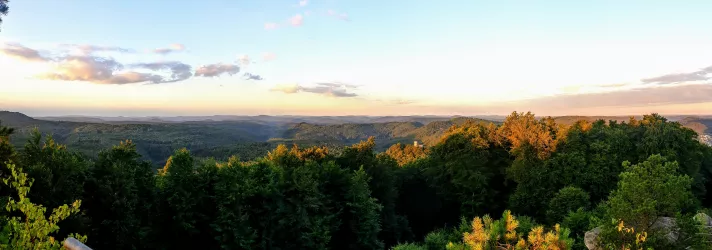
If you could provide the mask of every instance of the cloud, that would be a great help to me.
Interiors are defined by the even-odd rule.
[[[270,52],[265,52],[267,53],[263,53],[262,58],[263,56],[263,61],[271,61],[275,59],[276,59],[276,55],[275,54]]]
[[[623,87],[629,85],[629,83],[614,83],[612,84],[604,84],[596,85],[596,87],[605,88],[616,88]]]
[[[349,84],[338,82],[322,82],[320,83],[316,83],[317,85],[322,86],[335,88],[354,89],[359,87],[357,85]]]
[[[712,66],[705,68],[698,71],[686,73],[681,73],[669,74],[661,76],[650,78],[640,80],[644,83],[663,84],[670,84],[686,82],[700,81],[704,81],[712,79],[708,74],[712,74]]]
[[[173,44],[166,48],[158,48],[153,50],[153,53],[164,55],[176,52],[185,50],[185,46],[181,44]]]
[[[251,62],[251,61],[248,55],[242,55],[238,57],[238,60],[241,65],[246,66],[250,64]]]
[[[0,50],[1,53],[9,56],[24,60],[31,61],[44,62],[50,59],[41,55],[38,50],[36,50],[23,46],[19,44],[5,44]]]
[[[106,58],[90,56],[66,56],[68,57],[57,58],[55,68],[50,72],[35,76],[39,79],[52,80],[77,81],[83,81],[104,84],[123,84],[145,82],[158,82],[162,81],[162,76],[150,73],[128,72],[119,72],[124,68],[122,64],[110,58]]]
[[[80,44],[82,45],[76,44],[63,44],[59,46],[62,47],[73,49],[83,55],[88,55],[97,52],[108,52],[131,53],[135,53],[136,51],[132,49],[125,48],[113,46],[102,46],[92,45]]]
[[[260,81],[258,80],[263,80],[263,78],[261,76],[249,73],[244,73],[246,74],[242,75],[246,77],[246,80],[255,80]]]
[[[415,101],[411,100],[394,100],[390,103],[398,105],[406,105],[416,103]]]
[[[300,14],[296,14],[296,15],[292,17],[289,19],[289,23],[293,26],[301,26],[303,23],[303,16]]]
[[[518,103],[520,108],[535,108],[555,110],[560,109],[607,107],[626,107],[656,105],[678,104],[697,103],[712,102],[712,84],[688,84],[684,85],[659,86],[600,93],[575,94],[545,97],[527,100]]]
[[[228,64],[218,63],[216,64],[211,64],[202,66],[196,69],[195,76],[208,77],[214,77],[219,76],[223,74],[233,75],[239,73],[240,69],[239,65],[233,64]]]
[[[291,85],[278,85],[271,89],[271,91],[282,92],[288,94],[292,94],[297,93],[299,92],[301,87],[299,85],[295,84]]]
[[[164,62],[144,63],[134,64],[130,65],[131,67],[148,69],[154,71],[170,71],[170,78],[166,78],[162,77],[160,81],[151,81],[154,83],[165,83],[176,82],[186,80],[193,76],[192,70],[192,66],[179,62],[174,61],[170,62]]]
[[[278,24],[270,22],[264,24],[264,29],[267,30],[272,30],[278,28]]]
[[[78,45],[66,44],[60,46],[80,50],[81,54],[68,54],[61,48],[51,57],[42,55],[39,51],[17,44],[8,44],[0,48],[1,53],[24,60],[37,61],[52,64],[52,69],[48,72],[33,76],[37,79],[71,81],[82,81],[103,84],[123,84],[149,82],[155,84],[176,82],[189,79],[194,76],[212,77],[221,75],[226,73],[232,75],[239,73],[240,69],[238,65],[217,63],[203,66],[199,68],[193,74],[193,66],[177,61],[123,64],[110,57],[92,55],[93,52],[104,51],[131,52],[131,50],[118,47],[113,47],[89,45]],[[260,75],[247,74],[248,80],[263,80]],[[173,45],[170,50],[184,50],[183,45]]]
[[[299,2],[299,6],[303,7],[307,5],[308,4],[308,0],[302,0],[300,1]]]
[[[348,14],[344,13],[338,13],[337,11],[333,10],[328,10],[327,13],[327,15],[335,17],[341,20],[348,21],[350,21]]]
[[[326,96],[335,97],[354,97],[359,96],[356,94],[349,91],[357,87],[354,85],[340,85],[332,83],[316,83],[315,86],[302,86],[297,84],[293,85],[283,85],[277,86],[271,90],[288,94],[293,94],[303,92],[318,94]]]

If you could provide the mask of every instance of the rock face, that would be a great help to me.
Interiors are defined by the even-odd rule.
[[[586,232],[584,238],[584,242],[586,246],[589,250],[596,250],[601,249],[598,245],[598,237],[601,232],[602,228],[600,226],[595,228],[590,231]]]
[[[650,227],[651,231],[656,231],[664,234],[665,239],[669,242],[674,242],[678,240],[679,233],[675,218],[667,217],[661,217],[656,220],[654,224]]]

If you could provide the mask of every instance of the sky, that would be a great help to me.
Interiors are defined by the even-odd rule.
[[[667,1],[643,0],[554,1],[404,0],[262,0],[148,1],[34,0],[9,2],[10,11],[0,26],[0,110],[17,111],[36,116],[79,115],[128,116],[219,115],[488,115],[530,111],[538,115],[627,115],[648,113],[675,114],[712,114],[712,14],[712,0]]]

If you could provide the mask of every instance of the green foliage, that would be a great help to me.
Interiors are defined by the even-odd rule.
[[[547,217],[548,221],[552,224],[560,221],[570,212],[575,211],[580,208],[588,209],[590,196],[585,191],[579,188],[570,186],[561,189],[557,193],[549,202],[549,207],[547,211]]]
[[[425,244],[425,249],[430,250],[444,250],[446,245],[449,241],[447,233],[442,230],[436,230],[426,235],[424,242]]]
[[[11,173],[11,177],[3,179],[4,183],[13,187],[17,192],[18,199],[10,198],[6,208],[10,212],[21,212],[23,217],[13,217],[8,220],[0,233],[0,246],[5,249],[60,249],[62,243],[56,239],[51,235],[55,233],[60,229],[57,223],[78,212],[82,201],[76,200],[70,206],[66,204],[53,209],[51,214],[47,218],[45,214],[48,208],[32,203],[27,196],[32,186],[32,180],[28,179],[27,174],[13,164],[9,163],[7,165]],[[81,241],[86,241],[86,237],[72,234],[71,236],[76,238]]]
[[[390,250],[430,250],[431,248],[426,247],[419,245],[415,243],[406,243],[404,244],[400,244],[395,246]]]
[[[89,233],[89,245],[99,248],[111,248],[132,249],[144,247],[150,245],[146,241],[148,236],[149,222],[155,215],[154,209],[155,179],[150,163],[140,161],[140,156],[136,151],[135,145],[129,140],[108,150],[103,151],[99,154],[99,158],[90,172],[90,177],[86,184],[85,193],[86,214],[91,220],[92,229]]]
[[[368,175],[368,179],[369,188],[372,193],[372,197],[379,203],[381,207],[380,219],[382,228],[380,235],[387,247],[399,242],[410,240],[410,232],[406,220],[396,213],[396,203],[398,195],[398,190],[396,186],[396,171],[398,168],[397,162],[391,158],[385,155],[376,155],[374,151],[375,143],[375,139],[372,137],[367,140],[345,148],[340,157],[336,159],[337,164],[348,169],[358,170],[362,169]]]
[[[177,151],[168,160],[163,169],[159,171],[157,183],[160,183],[158,194],[159,205],[158,210],[161,225],[165,225],[163,230],[156,232],[157,236],[164,242],[168,243],[163,246],[172,249],[186,247],[191,248],[206,247],[206,242],[201,243],[198,221],[205,223],[206,215],[203,213],[211,210],[198,209],[199,204],[204,201],[203,196],[210,194],[200,188],[201,183],[194,167],[194,161],[187,149],[182,149]],[[182,239],[181,241],[169,240],[171,239]],[[209,231],[201,233],[209,234]]]
[[[669,162],[663,157],[659,155],[653,155],[643,162],[632,166],[629,161],[622,163],[626,171],[621,174],[617,189],[612,192],[608,201],[611,218],[622,220],[627,224],[640,231],[648,231],[658,217],[663,216],[674,216],[692,203],[693,198],[690,188],[692,181],[690,177],[678,173],[678,162]]]
[[[503,213],[502,218],[498,220],[494,220],[487,215],[481,217],[475,217],[472,221],[472,231],[464,233],[462,241],[464,245],[472,249],[558,249],[571,249],[573,243],[573,239],[569,238],[570,231],[566,228],[562,228],[557,224],[554,226],[552,231],[545,232],[544,228],[540,226],[533,227],[528,233],[518,230],[519,222],[508,210]],[[459,246],[449,243],[447,249],[456,248],[460,248]]]
[[[356,237],[356,242],[348,246],[349,249],[383,249],[383,243],[377,237],[381,227],[378,213],[383,207],[378,204],[376,199],[370,197],[370,193],[368,186],[369,177],[362,168],[354,173],[352,180],[352,185],[346,197],[348,202],[347,205],[350,211],[350,218],[356,221],[352,228]]]
[[[471,217],[477,214],[502,211],[505,205],[501,196],[506,196],[509,192],[504,172],[510,163],[509,155],[505,149],[499,145],[493,135],[496,129],[492,126],[485,126],[478,124],[466,124],[458,127],[454,127],[445,135],[440,143],[432,147],[429,160],[424,162],[424,174],[430,184],[438,193],[445,205],[440,212],[445,213],[450,213],[451,218],[445,220],[454,223],[461,216]]]
[[[25,145],[24,149],[20,153],[20,160],[25,170],[33,179],[33,188],[28,197],[46,207],[56,207],[82,199],[84,192],[84,186],[87,179],[90,163],[82,156],[74,152],[69,151],[64,145],[57,144],[50,135],[43,140],[38,130],[34,130],[31,137]],[[88,232],[87,218],[81,214],[76,214],[61,222],[58,236],[63,237],[72,232]]]
[[[26,196],[44,207],[55,207],[82,199],[84,213],[74,213],[57,224],[51,235],[60,238],[72,232],[88,233],[91,248],[150,249],[201,248],[210,249],[387,249],[470,249],[477,246],[533,249],[556,245],[559,249],[582,248],[585,231],[603,225],[603,243],[635,245],[636,233],[660,216],[677,216],[681,240],[663,243],[660,231],[651,230],[645,244],[661,249],[702,248],[699,229],[689,214],[700,204],[711,205],[706,193],[712,186],[712,149],[697,142],[692,131],[655,114],[626,122],[580,121],[562,125],[552,118],[537,119],[532,113],[513,113],[499,126],[465,118],[427,123],[395,122],[375,124],[313,125],[302,123],[288,127],[269,122],[190,122],[177,124],[97,124],[42,121],[23,116],[11,121],[19,133],[11,134],[13,129],[0,127],[0,177],[13,177],[4,162],[17,162],[36,183]],[[499,214],[510,208],[519,215],[516,219],[507,211],[500,220],[480,216],[480,224],[464,219],[486,214]],[[0,185],[0,200],[18,199],[12,190]],[[266,141],[271,135],[280,134],[294,146],[277,145],[278,140]],[[4,224],[20,213],[0,212],[0,223]],[[609,223],[611,219],[624,219],[628,233]],[[138,143],[127,142],[99,152],[113,142],[129,138]],[[17,144],[18,139],[28,141],[17,153],[9,142]],[[35,125],[50,136],[42,138],[39,132],[27,133]],[[413,139],[425,142],[426,149],[411,146]],[[10,227],[5,227],[3,242],[10,242]],[[146,160],[165,166],[159,170]],[[364,140],[346,148],[337,146]],[[400,143],[379,154],[393,143]]]
[[[653,249],[651,242],[650,243],[648,232],[640,230],[637,230],[633,227],[626,227],[624,220],[617,220],[613,219],[610,224],[604,226],[600,235],[599,236],[600,241],[598,244],[605,249]]]
[[[0,0],[0,25],[2,22],[2,16],[3,16],[7,15],[9,11],[9,7],[8,4],[9,0]]]
[[[581,249],[585,248],[584,242],[584,238],[585,234],[588,230],[592,229],[591,224],[591,217],[593,216],[591,212],[584,210],[584,208],[580,208],[575,211],[570,211],[563,219],[561,226],[571,229],[572,235],[575,240],[573,249]],[[599,225],[593,224],[597,226]]]

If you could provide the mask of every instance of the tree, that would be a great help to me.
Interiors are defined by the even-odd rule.
[[[0,121],[0,142],[7,141],[9,140],[9,136],[14,132],[14,128],[13,128],[2,126],[2,124]],[[0,13],[1,11],[2,5],[2,1],[4,1],[5,0],[0,0]]]
[[[692,203],[693,197],[691,190],[692,178],[686,175],[682,175],[677,172],[679,167],[677,162],[669,162],[663,157],[659,155],[652,155],[646,161],[633,165],[627,161],[623,163],[626,172],[621,173],[618,188],[611,193],[608,203],[610,215],[613,219],[622,221],[639,231],[650,231],[650,228],[660,216],[674,216]]]
[[[8,4],[9,0],[0,0],[0,24],[2,24],[2,16],[3,16],[7,15],[9,11],[9,7]]]
[[[46,137],[43,143],[41,133],[35,128],[20,154],[20,160],[27,173],[33,180],[33,188],[28,197],[46,207],[56,207],[82,199],[89,168],[89,161],[77,153],[69,151],[66,147],[55,142],[51,136]],[[81,214],[76,214],[61,222],[60,225],[61,229],[58,235],[62,237],[66,236],[71,232],[88,232],[87,218]]]
[[[195,248],[200,245],[205,246],[205,242],[200,242],[196,237],[202,233],[211,233],[198,231],[197,222],[202,216],[197,208],[201,201],[199,191],[203,191],[195,188],[199,184],[198,179],[195,173],[194,161],[188,150],[184,148],[175,152],[168,160],[163,169],[159,170],[159,198],[160,202],[159,211],[159,215],[161,222],[156,229],[160,235],[161,241],[167,243],[163,246],[172,249],[184,247],[191,248]],[[179,241],[170,239],[182,239]]]
[[[381,228],[380,224],[379,213],[382,207],[377,203],[376,199],[370,197],[370,191],[368,188],[368,176],[363,169],[359,169],[352,177],[352,184],[347,195],[349,215],[353,224],[351,227],[356,237],[356,241],[348,246],[349,249],[383,249],[383,242],[378,239],[378,234]]]
[[[572,249],[573,241],[569,236],[570,232],[567,228],[562,228],[557,224],[552,228],[555,229],[546,233],[542,226],[535,226],[529,232],[518,230],[519,226],[519,221],[508,210],[503,213],[501,220],[494,220],[486,214],[483,218],[475,217],[472,221],[472,231],[464,233],[463,238],[463,244],[471,249],[487,249],[485,250],[504,249],[510,250],[519,249]]]
[[[7,165],[11,173],[11,177],[3,179],[3,182],[16,190],[18,199],[10,198],[6,208],[9,212],[21,212],[24,216],[10,218],[0,234],[0,245],[4,249],[55,249],[59,250],[61,246],[61,242],[55,239],[52,235],[60,229],[57,223],[78,212],[81,204],[80,200],[74,201],[71,206],[65,204],[53,209],[49,217],[45,217],[46,208],[31,202],[27,195],[30,191],[33,183],[22,170],[10,162]],[[80,235],[73,234],[69,235],[83,242],[86,241],[86,237]]]
[[[549,202],[549,207],[547,211],[547,218],[549,223],[553,224],[559,222],[570,212],[576,211],[580,208],[587,209],[589,205],[589,201],[590,197],[585,191],[579,188],[570,186],[561,189],[557,193]]]
[[[448,210],[447,206],[439,212],[448,214],[450,222],[456,222],[461,216],[472,217],[478,214],[503,211],[506,201],[500,197],[508,195],[511,188],[506,178],[506,169],[511,163],[511,158],[506,149],[497,142],[495,127],[472,123],[461,125],[450,129],[438,144],[432,147],[424,172],[430,183],[444,200],[454,206],[454,211]]]
[[[427,150],[421,147],[415,147],[414,145],[408,144],[403,145],[399,143],[393,145],[386,150],[385,154],[389,156],[397,161],[399,166],[403,166],[416,160],[424,158],[428,154]]]
[[[375,137],[370,137],[369,139],[345,148],[341,156],[336,159],[337,164],[342,167],[355,171],[363,169],[368,176],[369,189],[373,198],[382,206],[380,213],[380,218],[382,229],[380,233],[380,239],[384,241],[386,247],[408,239],[410,234],[406,219],[396,213],[396,203],[398,195],[395,172],[398,168],[397,162],[390,157],[382,154],[378,155],[374,153],[375,143]]]
[[[151,164],[140,160],[140,156],[136,151],[136,146],[129,140],[100,153],[98,159],[91,170],[89,179],[87,180],[85,196],[86,213],[91,219],[92,230],[89,234],[90,242],[89,244],[97,248],[110,248],[133,249],[150,247],[146,240],[149,235],[150,223],[155,214],[153,207],[155,203],[155,180]]]

